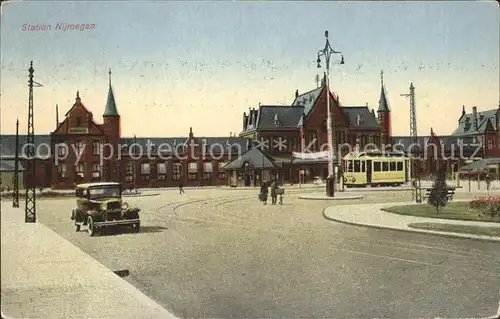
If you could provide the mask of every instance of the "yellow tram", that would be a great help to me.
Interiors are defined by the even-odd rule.
[[[346,155],[342,160],[343,178],[344,185],[347,187],[366,187],[367,185],[374,186],[398,186],[410,181],[410,159],[403,154],[399,153],[384,153],[376,151],[370,152],[352,152]]]

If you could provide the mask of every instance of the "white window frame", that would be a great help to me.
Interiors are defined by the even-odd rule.
[[[151,173],[151,168],[150,163],[141,163],[141,175],[150,175]]]
[[[188,165],[188,173],[190,174],[194,174],[198,173],[198,163],[196,162],[189,162]]]
[[[166,175],[167,173],[167,163],[157,163],[157,174],[160,175]],[[163,169],[160,169],[161,168]]]

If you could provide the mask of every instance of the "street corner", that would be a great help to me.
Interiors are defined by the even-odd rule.
[[[327,194],[319,193],[310,193],[312,194],[307,194],[299,195],[298,197],[299,199],[308,200],[350,200],[361,199],[365,196],[361,195],[357,195],[342,193],[335,193],[332,197],[325,195]]]

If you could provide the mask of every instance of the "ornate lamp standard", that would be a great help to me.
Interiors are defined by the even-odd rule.
[[[327,106],[327,132],[328,154],[328,179],[333,179],[333,185],[330,185],[331,181],[327,179],[327,196],[334,196],[334,186],[335,181],[333,159],[333,122],[333,115],[331,111],[330,101],[329,74],[329,69],[330,59],[332,54],[341,54],[341,52],[333,50],[330,44],[328,37],[328,31],[325,31],[326,44],[324,48],[318,51],[317,66],[319,68],[321,68],[321,57],[325,57],[326,75]],[[344,58],[342,54],[340,64],[344,64]],[[331,186],[331,193],[329,190]]]

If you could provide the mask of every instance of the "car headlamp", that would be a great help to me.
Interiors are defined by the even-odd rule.
[[[127,210],[129,208],[129,204],[125,202],[123,204],[122,202],[121,209],[123,210]]]
[[[102,211],[103,210],[106,210],[107,208],[107,203],[101,203],[100,207]]]

